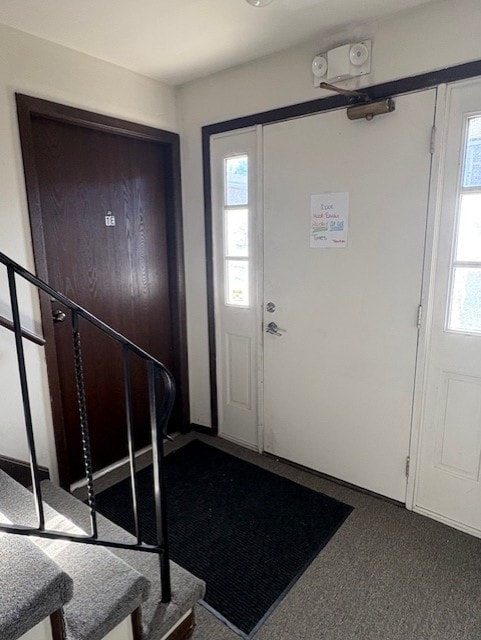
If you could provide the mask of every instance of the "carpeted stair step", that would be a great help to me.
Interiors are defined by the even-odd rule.
[[[57,612],[61,615],[62,608],[71,600],[73,592],[73,583],[71,578],[52,561],[27,537],[10,534],[0,534],[0,639],[5,640],[16,640],[44,620]]]
[[[35,543],[44,553],[72,578],[74,586],[74,596],[64,608],[67,640],[101,640],[108,633],[139,608],[148,595],[149,589],[149,580],[106,548],[78,543],[46,539],[36,537]],[[20,485],[6,474],[0,471],[0,512],[9,520],[15,523],[30,526],[38,526],[33,497],[32,493]],[[80,534],[89,531],[88,527],[81,529],[62,514],[45,504],[46,528]],[[10,589],[15,590],[15,581],[11,582]]]
[[[171,560],[172,600],[169,604],[161,604],[161,594],[158,558],[150,554],[137,551],[116,549],[111,551],[128,563],[151,582],[151,592],[149,597],[142,607],[142,640],[159,640],[164,637],[183,615],[191,609],[198,600],[204,596],[205,590],[205,583],[191,574]],[[55,486],[49,481],[44,481],[41,486],[44,500],[71,519],[76,525],[83,528],[87,526],[89,515],[89,508],[70,494]],[[99,514],[98,521],[100,535],[113,537],[130,542],[134,542],[136,538]]]

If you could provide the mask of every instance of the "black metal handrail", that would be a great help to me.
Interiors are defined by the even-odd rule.
[[[23,535],[27,535],[153,553],[159,556],[162,602],[169,602],[171,598],[171,588],[164,471],[163,464],[163,441],[175,398],[175,383],[172,375],[163,364],[92,314],[0,252],[0,263],[6,266],[8,280],[12,320],[1,325],[14,331],[32,479],[33,494],[38,518],[38,527],[9,524],[0,524],[0,531]],[[61,303],[71,311],[75,372],[85,473],[86,477],[91,530],[91,534],[79,535],[50,530],[46,528],[32,418],[22,337],[31,339],[21,327],[16,282],[17,275]],[[85,320],[123,346],[124,390],[126,407],[128,448],[136,542],[131,543],[100,537],[98,532],[92,462],[85,391],[84,387],[79,318]],[[153,460],[156,525],[156,545],[142,542],[138,510],[135,453],[132,419],[132,393],[130,375],[130,359],[132,353],[147,362],[150,421]],[[163,384],[163,397],[159,403],[158,380]]]

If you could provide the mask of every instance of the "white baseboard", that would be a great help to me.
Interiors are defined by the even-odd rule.
[[[192,613],[192,609],[189,609],[178,621],[161,639],[162,640],[167,640],[169,637],[182,622]]]
[[[20,637],[19,640],[52,640],[52,635],[51,626],[49,618],[47,618],[37,625],[31,629],[25,634]]]
[[[129,457],[126,457],[94,473],[93,476],[94,481],[98,480],[114,471],[115,471],[123,467],[128,467],[129,461]],[[146,456],[151,455],[152,448],[151,445],[137,451],[135,455],[136,461],[138,461]],[[85,478],[70,485],[70,490],[72,493],[87,486],[87,480]]]

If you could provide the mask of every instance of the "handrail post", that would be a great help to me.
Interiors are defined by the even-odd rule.
[[[148,370],[149,402],[150,411],[153,463],[156,529],[156,540],[158,547],[164,547],[159,559],[161,584],[161,602],[166,603],[170,602],[171,598],[170,564],[167,525],[167,509],[165,491],[165,478],[163,460],[163,432],[159,428],[157,394],[157,373],[154,362],[148,361]]]
[[[141,545],[141,531],[138,512],[137,484],[136,477],[135,445],[134,441],[132,409],[132,391],[131,378],[130,353],[128,345],[123,344],[123,363],[124,385],[125,406],[126,416],[130,473],[132,497],[132,502],[134,519],[135,533],[137,539],[137,543]]]
[[[90,516],[92,536],[97,539],[98,535],[93,477],[93,466],[92,461],[89,430],[84,381],[82,360],[81,353],[81,345],[80,334],[78,326],[78,311],[72,308],[71,315],[73,344],[74,354],[75,374],[80,424],[81,431],[82,449],[87,483],[88,505],[90,509]]]
[[[14,331],[22,397],[27,439],[30,461],[34,499],[40,530],[45,529],[45,522],[40,483],[37,457],[33,429],[33,423],[32,419],[24,352],[22,338],[22,334],[19,311],[18,300],[14,269],[11,265],[7,265],[7,270]]]

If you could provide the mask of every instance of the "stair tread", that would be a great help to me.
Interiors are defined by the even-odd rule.
[[[106,548],[79,543],[33,538],[39,548],[73,578],[74,586],[74,596],[64,607],[68,640],[100,640],[141,605],[148,595],[150,585],[147,578]],[[10,520],[18,524],[29,526],[38,526],[32,493],[20,485],[7,475],[0,471],[1,512]],[[77,533],[85,533],[88,529],[83,529],[61,514],[49,505],[45,504],[46,528]]]
[[[37,548],[33,542],[24,536],[6,534],[0,536],[0,556],[1,560],[0,583],[0,637],[4,640],[16,640],[53,613],[59,610],[73,597],[73,583],[71,577]]]
[[[143,631],[145,640],[159,640],[185,612],[191,609],[198,600],[204,596],[206,584],[171,560],[172,602],[167,605],[160,602],[161,594],[158,559],[153,555],[138,551],[118,549],[112,549],[113,553],[127,562],[140,573],[148,578],[151,584],[150,596],[142,606]],[[89,507],[51,482],[45,479],[42,483],[42,490],[45,500],[59,511],[68,515],[72,522],[81,527],[87,526],[89,515]],[[108,536],[128,542],[135,542],[135,537],[99,514],[98,519],[99,533],[104,536]]]

